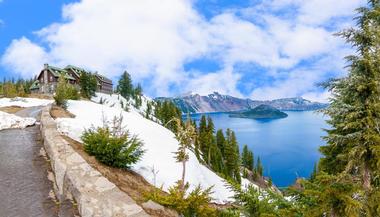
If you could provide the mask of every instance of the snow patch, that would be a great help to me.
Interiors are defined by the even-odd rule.
[[[40,99],[32,98],[27,98],[17,97],[15,98],[0,98],[0,107],[16,106],[23,107],[24,107],[45,106],[53,102],[53,100]]]
[[[10,114],[3,112],[0,111],[0,130],[12,128],[22,128],[22,129],[28,126],[34,125],[36,121],[36,119],[32,118],[24,118],[11,114]]]

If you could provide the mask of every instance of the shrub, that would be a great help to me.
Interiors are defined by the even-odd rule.
[[[183,191],[182,186],[180,180],[174,187],[169,188],[169,194],[164,194],[158,190],[151,192],[147,195],[147,199],[153,200],[162,205],[171,208],[175,210],[180,214],[185,217],[212,217],[217,216],[217,210],[208,204],[212,201],[210,196],[212,187],[202,190],[200,186],[197,186],[194,190],[187,194],[187,191],[190,185],[186,184]]]
[[[80,98],[79,95],[78,90],[72,85],[68,83],[63,75],[61,75],[58,81],[57,87],[55,93],[54,98],[56,105],[61,107],[65,109],[67,108],[67,100],[77,100]]]
[[[108,126],[103,128],[91,129],[85,131],[81,138],[84,143],[84,149],[89,155],[94,156],[97,160],[106,165],[118,168],[128,168],[135,163],[140,159],[144,152],[142,148],[143,144],[136,136],[132,136],[127,132],[117,135],[113,134]]]
[[[66,98],[70,100],[79,100],[80,98],[79,92],[78,91],[73,85],[69,84],[68,83],[66,90]]]
[[[65,79],[62,74],[59,79],[58,82],[54,97],[53,97],[57,106],[59,106],[65,109],[67,108],[67,103],[66,92],[67,84]]]

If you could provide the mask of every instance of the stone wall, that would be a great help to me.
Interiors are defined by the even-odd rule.
[[[123,192],[114,184],[109,181],[96,170],[93,168],[62,138],[57,130],[55,122],[49,114],[50,107],[46,107],[42,109],[41,120],[41,131],[45,149],[50,159],[55,178],[55,193],[58,199],[62,201],[66,198],[73,198],[77,203],[79,212],[82,217],[115,217],[130,216],[137,217],[144,216],[149,216],[133,199]]]

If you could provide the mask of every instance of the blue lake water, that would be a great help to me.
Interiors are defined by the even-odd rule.
[[[320,138],[326,133],[321,129],[329,127],[325,122],[326,117],[320,114],[311,111],[299,112],[287,112],[288,117],[283,119],[269,120],[258,120],[238,118],[229,118],[227,113],[210,113],[205,114],[212,117],[216,129],[221,129],[225,130],[228,128],[232,129],[236,134],[241,150],[244,144],[247,144],[250,149],[254,152],[255,159],[259,155],[263,163],[265,175],[270,176],[275,184],[280,187],[284,187],[293,184],[297,177],[309,177],[313,169],[315,163],[317,163],[320,156],[318,148],[326,143]],[[194,114],[190,117],[198,122],[202,114]]]

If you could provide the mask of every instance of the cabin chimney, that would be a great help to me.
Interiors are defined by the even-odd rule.
[[[49,63],[45,63],[44,65],[44,69],[47,69],[49,65],[47,64]]]

